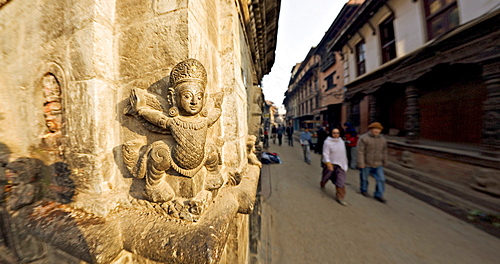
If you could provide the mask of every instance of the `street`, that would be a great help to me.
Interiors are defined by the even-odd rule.
[[[380,203],[372,197],[364,197],[359,192],[357,170],[349,170],[347,174],[346,198],[347,206],[343,206],[336,202],[334,185],[329,181],[323,191],[320,187],[320,155],[311,153],[312,162],[310,166],[304,162],[300,145],[294,141],[295,146],[291,147],[284,141],[282,147],[271,142],[268,152],[277,152],[284,164],[263,165],[261,178],[262,188],[261,193],[262,211],[261,242],[259,250],[259,258],[262,263],[284,264],[293,263],[483,263],[500,263],[500,240],[444,212],[386,184],[385,196],[387,204]],[[373,197],[374,181],[370,177],[369,194]]]

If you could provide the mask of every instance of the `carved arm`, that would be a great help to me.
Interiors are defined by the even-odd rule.
[[[214,103],[214,108],[211,112],[211,113],[208,117],[208,127],[212,126],[219,118],[221,116],[222,110],[221,111],[223,97],[223,93],[221,92],[213,95]]]
[[[156,126],[167,129],[170,126],[171,118],[167,116],[162,112],[157,110],[155,110],[145,106],[138,109],[137,108],[137,113],[149,122],[155,125]]]

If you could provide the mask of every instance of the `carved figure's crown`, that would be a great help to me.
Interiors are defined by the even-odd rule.
[[[172,70],[170,76],[170,87],[174,87],[181,83],[189,81],[193,81],[200,82],[205,89],[207,81],[207,73],[204,67],[201,62],[195,59],[187,59],[177,64]]]

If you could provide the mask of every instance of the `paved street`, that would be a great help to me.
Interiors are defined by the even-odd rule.
[[[262,221],[260,257],[262,263],[284,264],[297,263],[454,263],[500,263],[500,240],[423,202],[387,185],[385,197],[389,203],[383,204],[371,198],[364,197],[358,193],[358,171],[348,171],[346,200],[349,204],[346,208],[335,201],[334,185],[328,181],[325,190],[320,189],[320,156],[313,153],[311,166],[304,162],[300,145],[296,141],[294,147],[290,147],[285,143],[281,146],[270,143],[269,152],[278,152],[284,164],[263,165],[262,177]],[[369,193],[373,196],[374,184],[372,177],[369,186]]]

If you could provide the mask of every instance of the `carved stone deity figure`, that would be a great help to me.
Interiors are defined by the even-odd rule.
[[[141,121],[145,127],[156,133],[172,135],[173,140],[168,138],[154,142],[147,147],[145,151],[141,151],[137,143],[132,141],[124,144],[123,153],[125,164],[134,177],[146,180],[144,195],[147,200],[158,203],[171,201],[177,194],[167,181],[167,177],[184,177],[193,178],[204,166],[208,172],[205,178],[203,194],[198,196],[204,196],[205,201],[208,192],[222,187],[223,181],[219,171],[220,155],[217,145],[207,140],[208,129],[219,119],[221,113],[222,93],[217,94],[214,98],[214,108],[209,111],[205,108],[205,89],[207,82],[207,74],[203,65],[197,59],[188,59],[177,64],[171,71],[166,101],[156,95],[149,93],[143,89],[136,88],[132,90],[126,112]]]
[[[48,130],[46,134],[42,137],[42,140],[46,149],[57,157],[62,155],[62,142],[61,144],[62,134],[61,130],[62,126],[62,116],[61,93],[61,89],[59,83],[57,79],[54,75],[47,73],[42,79],[42,84],[45,102],[44,103],[44,114],[46,125]]]

